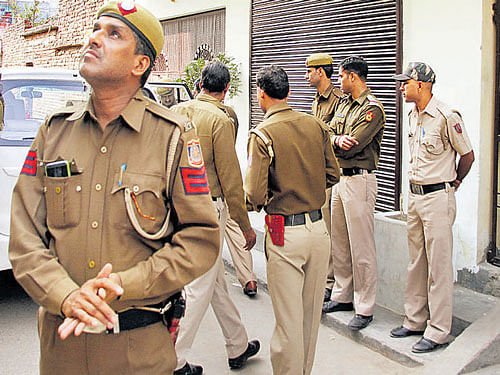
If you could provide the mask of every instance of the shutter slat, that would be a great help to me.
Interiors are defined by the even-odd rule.
[[[399,157],[396,123],[397,116],[396,109],[397,88],[392,77],[396,72],[397,56],[397,0],[290,0],[286,1],[270,0],[252,0],[251,70],[251,125],[255,126],[264,119],[255,95],[256,86],[255,81],[257,72],[262,67],[273,63],[284,68],[289,76],[291,92],[288,102],[295,109],[310,114],[315,89],[310,87],[305,79],[305,60],[308,55],[315,52],[327,52],[334,58],[334,74],[331,79],[336,84],[338,64],[342,59],[350,55],[359,55],[364,57],[369,65],[368,85],[383,104],[386,112],[386,124],[381,149],[379,168],[377,172],[379,188],[376,208],[381,211],[394,210],[396,203],[396,190],[397,172],[395,166]]]

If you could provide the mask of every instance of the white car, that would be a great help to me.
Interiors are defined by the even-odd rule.
[[[40,126],[44,121],[47,115],[70,104],[76,104],[87,100],[90,93],[90,87],[76,71],[66,69],[22,67],[24,68],[0,68],[0,123],[4,125],[0,133],[0,271],[12,268],[8,259],[8,250],[10,227],[11,199],[13,189],[24,163],[31,144]],[[162,103],[167,107],[192,98],[191,94],[187,86],[181,83],[169,82],[147,84],[144,93],[151,98]]]
[[[12,191],[23,165],[30,146],[39,128],[48,114],[69,104],[86,101],[89,94],[89,87],[76,71],[52,68],[0,68],[0,91],[1,95],[0,112],[0,123],[4,125],[0,133],[0,270],[12,268],[8,259],[8,250]]]

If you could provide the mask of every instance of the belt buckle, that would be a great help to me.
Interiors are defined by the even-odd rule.
[[[424,195],[424,190],[422,185],[412,184],[412,185],[414,189],[414,193],[420,195]]]
[[[116,316],[117,320],[113,327],[113,329],[108,329],[103,323],[99,321],[98,325],[94,327],[92,326],[86,325],[84,329],[83,328],[83,332],[91,334],[99,334],[103,333],[112,334],[119,334],[120,332],[119,315],[117,314]]]
[[[292,214],[291,217],[291,221],[290,226],[294,226],[295,224],[295,214]]]

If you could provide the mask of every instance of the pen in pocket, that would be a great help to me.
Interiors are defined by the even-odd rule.
[[[125,171],[127,166],[126,164],[122,164],[120,168],[120,177],[118,182],[118,186],[121,186],[122,185],[123,175],[124,171]]]

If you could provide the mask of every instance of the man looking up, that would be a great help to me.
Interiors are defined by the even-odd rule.
[[[82,55],[80,73],[93,88],[89,101],[79,106],[72,106],[55,113],[41,127],[32,145],[13,194],[10,245],[10,257],[17,280],[39,305],[40,375],[76,374],[172,374],[176,364],[175,350],[162,311],[169,297],[212,267],[217,257],[219,244],[217,220],[213,211],[203,162],[194,157],[189,150],[200,143],[190,120],[145,98],[140,90],[147,78],[156,55],[160,53],[163,43],[162,27],[153,14],[131,1],[111,1],[100,9],[91,35]]]

